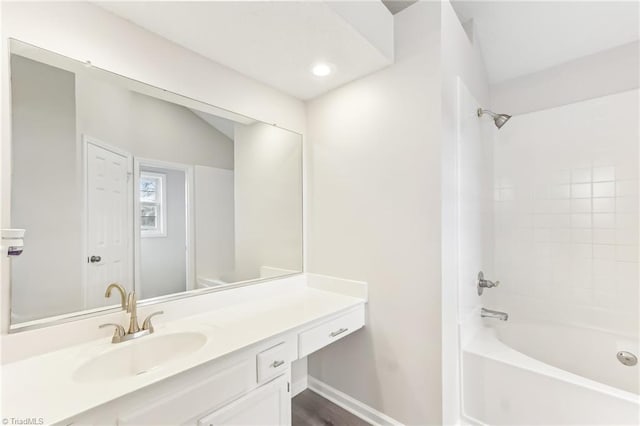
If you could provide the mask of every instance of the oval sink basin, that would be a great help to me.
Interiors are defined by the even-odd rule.
[[[97,356],[82,364],[73,374],[73,379],[78,382],[85,383],[91,382],[110,381],[143,374],[168,362],[195,352],[206,343],[207,337],[203,334],[194,332],[168,334],[159,336],[146,336],[136,340],[116,344],[121,346]]]

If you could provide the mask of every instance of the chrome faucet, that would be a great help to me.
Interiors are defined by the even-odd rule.
[[[507,321],[508,319],[508,313],[497,311],[492,310],[484,308],[481,308],[481,317],[484,318],[494,318],[503,321]]]
[[[163,313],[163,311],[157,311],[147,316],[143,322],[142,328],[138,325],[137,314],[137,300],[135,292],[131,291],[127,296],[126,290],[120,284],[112,283],[106,288],[105,297],[109,298],[113,289],[117,289],[121,297],[121,306],[130,314],[129,327],[127,331],[122,325],[111,323],[103,324],[98,327],[101,328],[108,326],[114,326],[115,330],[112,339],[112,343],[117,343],[138,338],[150,334],[154,333],[154,328],[151,322],[152,317]]]

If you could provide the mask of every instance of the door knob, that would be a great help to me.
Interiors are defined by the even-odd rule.
[[[90,263],[97,263],[101,261],[101,256],[96,256],[94,255],[90,257],[89,260]]]

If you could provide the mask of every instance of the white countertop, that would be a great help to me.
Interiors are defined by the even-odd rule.
[[[3,365],[1,370],[2,378],[2,416],[6,418],[41,417],[46,424],[55,423],[69,418],[174,375],[282,333],[301,328],[313,322],[364,303],[363,299],[306,287],[294,287],[289,291],[260,297],[256,300],[251,300],[163,324],[161,317],[155,318],[157,324],[153,335],[142,337],[139,341],[174,332],[195,331],[208,336],[205,345],[195,352],[168,362],[159,367],[141,375],[94,383],[78,383],[72,379],[74,371],[85,362],[102,353],[137,341],[112,344],[110,338],[103,338]]]

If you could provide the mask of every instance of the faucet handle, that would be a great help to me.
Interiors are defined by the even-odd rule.
[[[148,330],[150,334],[154,332],[154,328],[152,323],[151,322],[152,317],[153,317],[157,315],[164,314],[164,312],[162,311],[158,311],[153,313],[152,313],[146,317],[146,318],[143,322],[142,326],[142,330]]]
[[[114,323],[105,323],[107,324],[103,324],[99,325],[99,328],[103,328],[108,326],[112,326],[115,327],[114,334],[112,338],[112,342],[115,343],[119,342],[121,338],[125,336],[126,333],[124,328],[122,325]]]

